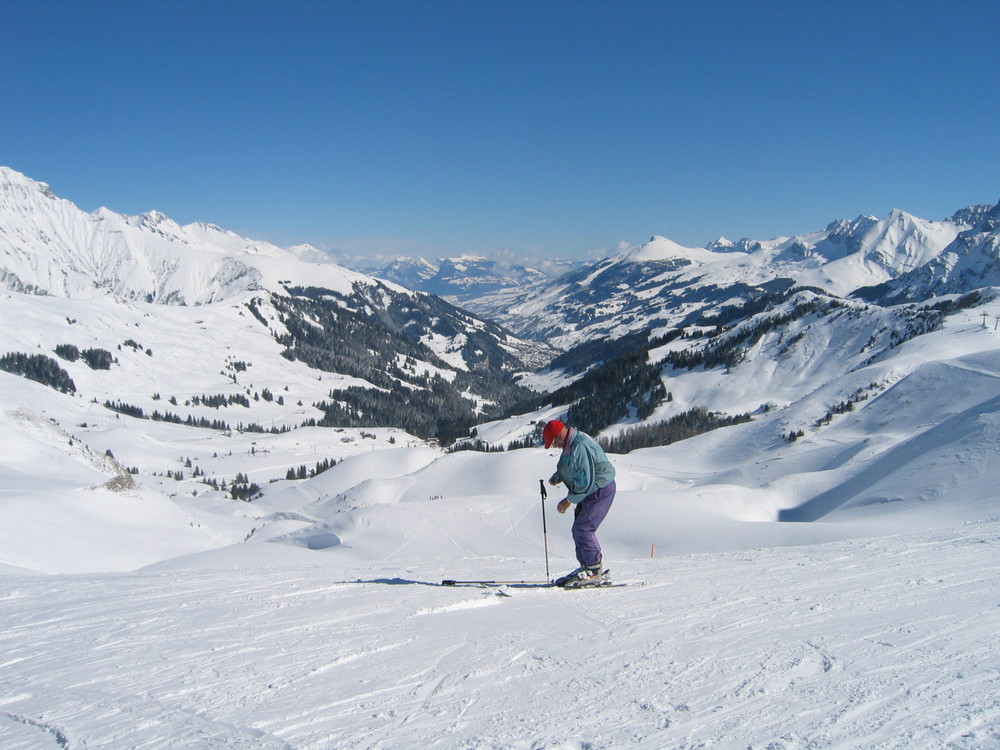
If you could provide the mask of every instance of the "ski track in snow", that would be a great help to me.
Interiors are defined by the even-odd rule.
[[[122,574],[0,576],[0,746],[7,748],[452,748],[1000,748],[1000,556],[1000,520],[944,531],[844,541],[812,546],[616,562],[619,579],[636,585],[600,590],[513,589],[511,598],[497,596],[495,590],[431,585],[463,568],[485,576],[510,574],[524,564],[507,558],[337,565],[335,554],[314,553],[323,563],[311,567],[154,569]],[[396,565],[397,578],[385,578],[386,565]]]

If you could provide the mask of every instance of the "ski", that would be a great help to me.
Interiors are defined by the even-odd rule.
[[[485,588],[490,587],[539,588],[561,588],[569,590],[592,588],[625,587],[626,583],[615,583],[610,580],[610,570],[606,570],[601,575],[601,580],[589,583],[585,582],[574,586],[562,586],[553,581],[513,580],[462,580],[446,579],[441,581],[441,586],[476,586]]]
[[[516,580],[457,580],[447,579],[441,581],[441,586],[478,586],[482,587],[499,586],[545,587],[554,586],[554,582],[548,581]]]
[[[566,590],[600,589],[605,588],[625,587],[629,584],[623,583],[617,583],[609,581],[603,581],[605,582],[587,584],[572,586],[565,586],[557,587]]]

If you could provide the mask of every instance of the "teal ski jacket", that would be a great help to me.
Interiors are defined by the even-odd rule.
[[[588,496],[610,484],[615,478],[615,470],[600,445],[588,435],[570,427],[565,448],[557,463],[556,475],[564,482],[569,493],[567,499],[576,505]]]

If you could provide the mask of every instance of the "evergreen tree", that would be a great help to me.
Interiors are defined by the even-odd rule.
[[[35,354],[29,355],[22,353],[10,353],[0,357],[0,369],[46,385],[64,393],[76,393],[76,387],[72,379],[66,371],[62,369],[54,359],[45,355]]]

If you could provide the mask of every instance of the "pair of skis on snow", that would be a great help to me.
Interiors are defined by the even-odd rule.
[[[610,571],[606,570],[601,574],[593,578],[565,585],[552,581],[510,580],[456,580],[446,579],[441,582],[441,586],[474,586],[486,588],[495,587],[536,588],[564,588],[570,590],[592,588],[622,587],[627,584],[611,582]]]

